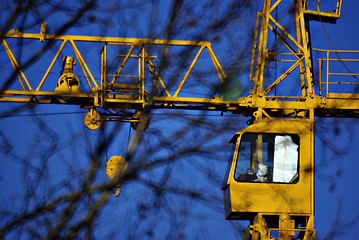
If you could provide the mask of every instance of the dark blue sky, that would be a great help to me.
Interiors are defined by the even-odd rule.
[[[21,197],[21,186],[26,169],[20,167],[27,159],[35,159],[51,150],[52,144],[47,139],[54,141],[60,151],[56,154],[48,156],[47,166],[50,182],[61,181],[68,172],[68,167],[73,164],[73,169],[85,169],[89,152],[104,135],[101,131],[90,131],[85,128],[82,121],[85,111],[75,106],[51,106],[39,106],[35,113],[84,112],[81,114],[2,118],[0,120],[1,125],[2,141],[7,137],[16,154],[22,157],[17,158],[10,154],[3,153],[0,163],[0,198],[2,206],[21,207],[25,198]],[[356,184],[359,166],[358,157],[359,151],[356,146],[359,141],[358,119],[316,119],[316,199],[315,224],[318,239],[323,239],[334,232],[334,239],[355,239],[359,232],[359,210],[356,206],[359,201],[359,195]],[[163,211],[169,211],[166,206],[176,205],[177,209],[191,209],[196,217],[192,219],[178,218],[180,228],[182,223],[188,238],[229,239],[235,239],[235,233],[230,222],[224,220],[223,208],[218,205],[210,207],[196,201],[191,202],[172,195],[167,200]],[[148,195],[146,187],[137,183],[132,183],[125,186],[123,195],[119,198],[111,200],[104,210],[99,229],[104,232],[113,224],[118,224],[119,228],[143,227],[146,223],[158,232],[168,227],[166,221],[161,221],[156,227],[156,221],[150,218],[140,223],[134,221],[130,216],[138,213],[138,199]],[[349,49],[358,50],[359,26],[356,14],[358,3],[354,0],[343,1],[342,16],[335,25],[325,24],[325,28],[336,49]],[[190,161],[200,161],[200,157],[196,156],[173,167],[175,174],[174,180],[181,179],[181,175],[187,177],[183,184],[195,183],[195,188],[210,192],[218,198],[222,197],[220,180],[217,185],[209,184],[204,173]],[[107,150],[107,155],[125,155],[130,125],[126,124],[121,127],[115,140]],[[312,43],[313,48],[332,49],[331,45],[321,23],[311,23]],[[154,129],[160,125],[164,135],[171,138],[171,133],[175,133],[174,123],[181,125],[177,118],[159,115],[153,115]],[[102,32],[94,26],[80,26],[70,29],[66,34],[79,34],[90,35],[94,32]],[[149,29],[144,28],[124,30],[127,35],[120,37],[147,37]],[[227,145],[228,154],[223,155],[223,159],[228,159],[230,148],[225,142],[232,137],[232,133],[227,131],[215,141],[223,149]],[[226,56],[228,49],[219,47],[223,43],[214,41],[213,48],[221,63],[221,56]],[[214,162],[212,168],[221,176],[225,174],[226,162]],[[43,63],[40,61],[28,69],[29,74],[36,75]],[[168,16],[167,1],[163,1],[160,16],[164,19]],[[49,32],[62,16],[48,18]],[[245,118],[233,117],[238,128],[244,127]],[[163,170],[156,170],[144,173],[146,177],[162,174]],[[84,47],[87,55],[98,53],[97,48]],[[154,157],[172,153],[162,149],[158,152],[153,152]],[[46,133],[38,131],[45,123],[51,130]],[[354,65],[349,69],[354,73],[359,73],[359,67]],[[49,191],[48,186],[45,184],[38,189],[44,192]],[[185,32],[181,37],[190,36],[196,29]],[[99,175],[99,182],[106,181],[106,175]],[[124,229],[119,229],[119,236],[126,237]],[[6,58],[1,52],[1,64],[5,64]],[[215,117],[209,117],[211,122],[222,121]],[[0,105],[1,110],[15,105]],[[148,12],[144,11],[140,18],[146,18]],[[192,134],[187,140],[195,139],[196,134]],[[121,26],[115,26],[116,32],[120,32]],[[71,146],[75,138],[78,147]],[[79,162],[72,162],[73,159],[83,159]],[[198,136],[206,135],[199,130]],[[61,64],[56,64],[55,68],[60,69]],[[106,130],[111,130],[112,122]],[[0,72],[7,73],[2,67]],[[155,38],[164,38],[155,34]],[[99,66],[93,70],[99,72]],[[201,228],[204,232],[195,232]],[[254,24],[255,18],[253,14],[252,19]],[[35,114],[28,110],[26,113]],[[4,14],[0,21],[4,21]],[[158,28],[155,32],[162,32]],[[55,53],[48,53],[49,57]],[[232,31],[241,31],[233,28]],[[10,159],[22,159],[16,161]],[[163,217],[160,213],[157,217]],[[77,66],[79,72],[81,67]],[[38,164],[35,160],[33,164]]]

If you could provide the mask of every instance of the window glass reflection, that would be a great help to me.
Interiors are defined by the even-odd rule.
[[[237,162],[234,176],[237,181],[256,182],[297,183],[299,176],[298,173],[299,140],[298,135],[289,135],[266,133],[244,133],[241,138]]]

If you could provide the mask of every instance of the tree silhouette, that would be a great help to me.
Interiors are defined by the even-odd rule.
[[[240,238],[246,223],[224,220],[222,194],[220,190],[222,180],[231,150],[228,141],[234,133],[243,128],[247,119],[235,114],[205,111],[146,109],[150,124],[146,131],[134,131],[127,122],[105,122],[97,131],[88,130],[83,124],[83,118],[87,111],[76,106],[9,103],[0,102],[0,121],[3,126],[0,130],[0,200],[0,238],[10,239],[197,239]],[[5,1],[0,2],[1,41],[5,33],[15,29],[23,33],[39,32],[41,23],[47,21],[46,33],[58,35],[69,34],[158,39],[182,39],[194,41],[211,41],[213,49],[228,77],[227,81],[220,85],[212,65],[204,61],[194,67],[184,95],[212,97],[218,95],[230,99],[245,95],[252,86],[248,79],[253,30],[257,2],[248,0],[204,1],[175,0],[171,1],[149,0],[99,1],[95,0],[53,1]],[[327,119],[317,121],[316,130],[317,146],[321,154],[316,161],[316,178],[327,184],[320,191],[340,192],[339,182],[354,170],[342,167],[344,159],[353,158],[349,153],[355,144],[356,120]],[[147,46],[157,57],[156,68],[173,92],[196,53],[195,47],[170,47],[165,46]],[[30,41],[20,39],[9,43],[23,70],[36,81],[40,81],[45,63],[58,49],[57,41],[46,41],[39,46]],[[342,233],[356,227],[358,215],[346,218],[342,215],[344,199],[339,196],[326,201],[339,201],[336,216],[329,216],[325,219],[335,218],[332,229],[324,235],[318,235],[319,239],[336,239],[346,235]],[[108,181],[105,172],[107,159],[115,155],[122,155],[129,163],[127,173],[117,178],[115,183],[122,183],[120,196],[116,199],[111,194],[114,184]],[[5,51],[0,49],[1,89],[7,89],[17,84],[16,73],[8,61]],[[81,44],[81,51],[94,66],[95,80],[100,81],[100,57],[96,46]],[[108,63],[109,71],[115,72],[120,62],[115,54],[124,54],[129,50],[124,46],[116,47],[112,61]],[[60,57],[56,62],[56,69],[50,73],[54,80],[46,88],[54,90],[62,64]],[[148,97],[155,95],[155,86],[147,85]],[[265,77],[273,77],[267,71]],[[346,139],[340,142],[331,139]]]
[[[0,132],[2,161],[1,182],[5,189],[1,195],[0,222],[0,236],[5,239],[44,238],[49,239],[68,238],[93,239],[104,238],[135,239],[174,238],[179,239],[211,237],[216,220],[235,235],[240,234],[241,226],[234,222],[224,223],[221,191],[220,187],[229,152],[227,141],[245,120],[225,113],[222,118],[218,112],[164,111],[149,108],[147,113],[150,120],[150,127],[144,132],[131,130],[128,123],[106,122],[100,129],[93,131],[86,129],[82,123],[85,112],[74,106],[67,106],[2,103],[1,120],[4,127]],[[2,40],[5,33],[16,27],[21,32],[37,32],[42,22],[47,21],[47,33],[59,35],[78,33],[88,35],[175,39],[187,39],[195,41],[211,41],[231,83],[234,82],[240,92],[244,92],[246,88],[238,84],[238,80],[249,65],[243,61],[250,54],[247,50],[251,40],[251,29],[247,26],[252,7],[251,1],[227,1],[223,3],[212,1],[199,1],[194,4],[189,1],[124,1],[120,4],[113,0],[104,3],[94,1],[50,1],[2,2]],[[168,86],[175,86],[192,60],[195,49],[168,49],[162,46],[158,51],[158,72],[168,80]],[[41,48],[33,50],[31,41],[18,40],[15,46],[15,55],[23,70],[34,75],[46,54],[56,52],[56,41],[47,41]],[[113,155],[123,155],[130,165],[126,174],[117,180],[122,183],[120,198],[112,198],[111,191],[113,186],[105,176],[106,161]],[[207,65],[203,64],[192,71],[193,83],[188,90],[198,91],[198,85],[203,86],[208,94],[223,93],[214,79],[216,75]],[[17,76],[6,61],[6,53],[1,49],[4,76],[2,90],[13,86]],[[95,62],[99,62],[99,56],[88,56]],[[241,25],[245,31],[236,31]]]

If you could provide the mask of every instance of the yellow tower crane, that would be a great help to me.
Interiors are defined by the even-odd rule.
[[[314,117],[359,117],[359,94],[340,90],[340,86],[356,84],[358,74],[335,72],[330,69],[331,62],[356,61],[350,58],[342,59],[334,55],[340,51],[316,49],[311,48],[309,21],[316,21],[334,23],[339,19],[342,1],[336,0],[331,9],[322,11],[320,1],[293,0],[264,0],[263,11],[257,13],[249,80],[253,82],[253,88],[248,96],[232,100],[226,100],[215,95],[211,98],[187,97],[180,96],[191,72],[199,58],[206,51],[217,73],[219,82],[224,82],[227,77],[212,49],[210,42],[81,36],[67,35],[62,36],[46,34],[46,22],[42,25],[40,34],[22,33],[15,29],[3,35],[2,43],[14,70],[13,76],[18,79],[17,87],[0,89],[0,101],[45,104],[71,104],[78,105],[89,111],[84,118],[84,124],[90,129],[97,129],[106,121],[129,121],[134,128],[143,132],[149,125],[144,109],[149,108],[226,111],[251,117],[248,127],[237,132],[230,141],[235,147],[222,188],[224,196],[225,215],[226,219],[249,220],[250,224],[245,230],[243,239],[315,239],[314,216]],[[8,40],[13,38],[41,40],[40,42],[59,42],[60,46],[41,79],[29,81],[8,44]],[[175,91],[171,94],[167,83],[160,75],[156,67],[156,56],[151,56],[150,46],[181,46],[195,48],[197,52]],[[93,74],[78,47],[81,43],[102,44],[101,57],[101,75],[100,82],[96,81]],[[108,161],[106,172],[116,188],[114,195],[119,196],[120,175],[127,171],[127,164],[123,158],[115,156]],[[47,82],[54,81],[48,76],[66,45],[73,50],[74,56],[63,57],[63,70],[59,79],[53,85],[53,90],[44,89]],[[127,48],[127,53],[118,56],[123,60],[113,73],[108,70],[108,54],[119,46]],[[313,50],[322,53],[325,57],[319,59],[319,83],[315,88]],[[290,19],[285,18],[285,25],[276,16],[279,8],[291,10]],[[80,81],[72,69],[75,64],[79,65],[87,84],[80,85]],[[136,60],[137,72],[132,74],[123,71],[130,60]],[[274,79],[266,74],[274,63],[276,71]],[[157,92],[149,94],[146,88],[148,80]],[[355,54],[359,51],[341,51],[347,54]],[[98,109],[105,109],[107,114],[99,114]],[[151,76],[150,80],[145,79],[146,71]],[[289,92],[288,88],[295,88],[299,91]],[[336,76],[340,76],[340,81],[334,81]]]

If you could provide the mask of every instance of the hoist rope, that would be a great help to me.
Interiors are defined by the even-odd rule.
[[[104,125],[101,127],[102,131],[104,144],[104,148],[106,159],[106,161],[108,161],[107,146],[105,134],[105,129],[104,131],[105,126],[104,128],[105,125]]]
[[[25,117],[42,116],[60,115],[77,114],[83,114],[86,112],[81,111],[77,111],[79,112],[66,112],[48,113],[42,113],[24,114],[16,114],[6,113],[3,115],[0,114],[0,118],[20,117]]]
[[[126,158],[124,159],[128,160],[128,150],[130,142],[131,130],[132,126],[131,128],[131,123],[129,127],[129,132],[128,137],[126,149],[126,156],[125,154]]]

